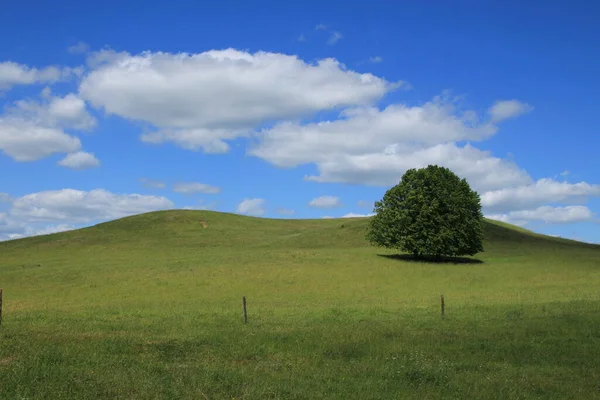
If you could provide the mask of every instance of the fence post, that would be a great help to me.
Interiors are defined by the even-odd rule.
[[[2,323],[2,297],[3,291],[0,287],[0,326]]]
[[[247,315],[246,302],[246,298],[244,295],[242,300],[243,304],[243,311],[244,323],[247,324]]]
[[[445,303],[443,293],[441,296],[441,314],[443,320],[445,317]]]

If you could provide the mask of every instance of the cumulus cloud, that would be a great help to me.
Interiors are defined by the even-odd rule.
[[[64,158],[57,163],[60,165],[69,168],[77,170],[83,170],[100,166],[100,162],[93,153],[80,151],[78,152],[69,154]]]
[[[201,149],[206,153],[225,153],[229,151],[229,145],[223,140],[233,139],[237,137],[247,136],[246,132],[242,130],[214,129],[164,129],[164,130],[143,134],[140,137],[143,142],[154,144],[159,144],[167,142],[172,142],[181,147],[188,150],[197,150]]]
[[[328,45],[333,45],[337,43],[343,36],[340,32],[336,31],[332,31],[334,32],[331,32],[327,42]]]
[[[250,199],[245,199],[239,203],[236,209],[237,213],[254,216],[263,216],[265,213],[265,207],[264,209],[265,200],[261,198],[254,198]]]
[[[369,61],[372,63],[381,63],[383,60],[384,59],[380,56],[373,56],[369,58]]]
[[[40,69],[27,67],[28,66],[12,62],[2,62],[0,65],[0,89],[5,89],[18,84],[28,84],[48,82],[55,82],[61,78],[61,70],[58,68],[53,66]]]
[[[502,214],[491,214],[485,216],[488,218],[518,225],[525,225],[532,221],[540,221],[553,224],[562,223],[569,223],[587,221],[593,220],[595,216],[593,212],[586,206],[577,205],[577,206],[554,207],[552,206],[541,206],[535,209],[514,211]]]
[[[82,41],[79,41],[79,42],[73,45],[68,47],[67,50],[69,53],[76,54],[81,54],[86,53],[88,52],[90,48],[88,44]]]
[[[411,107],[400,104],[391,105],[382,110],[373,107],[348,109],[342,112],[339,119],[302,125],[298,123],[282,122],[269,129],[264,130],[259,134],[261,140],[249,153],[264,159],[276,165],[285,167],[329,159],[332,154],[361,155],[376,152],[382,153],[411,144],[434,145],[447,142],[469,140],[475,141],[485,139],[493,135],[498,130],[494,125],[473,123],[473,112],[465,112],[457,115],[453,114],[454,106],[437,97],[432,101],[420,106]]]
[[[59,224],[55,225],[48,225],[40,227],[23,226],[19,226],[17,230],[20,232],[15,232],[3,234],[1,231],[1,225],[0,228],[0,241],[18,239],[26,237],[35,236],[45,235],[67,231],[77,229],[77,227],[71,225],[65,224]]]
[[[232,49],[207,51],[199,54],[148,52],[135,55],[105,51],[93,55],[90,70],[80,84],[80,95],[94,106],[127,119],[146,122],[155,127],[156,131],[142,136],[145,141],[155,143],[169,141],[190,149],[202,148],[210,152],[222,152],[228,149],[223,141],[244,135],[260,124],[276,120],[306,117],[317,111],[370,104],[397,87],[400,83],[392,83],[371,74],[362,74],[346,69],[340,62],[330,58],[308,63],[295,56],[265,52],[250,53]]]
[[[394,104],[380,110],[374,107],[357,107],[343,110],[338,119],[305,124],[294,122],[283,122],[262,131],[258,135],[259,141],[248,150],[248,154],[261,158],[279,167],[293,167],[304,164],[315,164],[320,174],[305,177],[306,179],[319,182],[335,182],[387,186],[397,184],[406,169],[424,167],[432,163],[446,166],[465,178],[479,191],[498,189],[508,186],[528,184],[532,181],[528,174],[511,161],[495,157],[468,144],[460,145],[456,143],[486,140],[497,132],[498,126],[490,120],[481,119],[474,110],[460,110],[456,100],[445,93],[420,106]]]
[[[366,214],[352,213],[352,212],[342,216],[341,218],[362,218],[374,216],[376,214],[370,213],[371,214]]]
[[[534,183],[513,187],[508,187],[483,193],[481,197],[482,206],[487,210],[491,212],[499,212],[513,210],[527,209],[547,203],[584,202],[588,197],[600,197],[600,185],[595,185],[584,182],[575,183],[561,182],[550,179],[540,179]]]
[[[64,129],[87,130],[93,128],[96,123],[95,119],[89,115],[84,102],[74,94],[69,94],[63,97],[52,96],[48,93],[42,102],[27,100],[16,101],[13,106],[7,108],[5,114],[0,117],[0,150],[17,161],[34,161],[48,156],[55,153],[75,153],[81,149],[81,142],[77,137],[67,134]]]
[[[215,186],[197,182],[182,182],[180,183],[176,183],[173,187],[173,191],[180,193],[187,194],[197,193],[212,194],[216,194],[220,192],[220,188]]]
[[[14,200],[10,213],[13,217],[30,222],[54,222],[83,223],[98,220],[108,220],[145,212],[173,208],[174,204],[165,197],[141,195],[137,194],[115,194],[103,189],[97,189],[90,191],[84,191],[72,189],[53,190],[29,194]]]
[[[325,24],[318,24],[314,27],[315,31],[322,31],[327,32],[329,36],[327,40],[327,44],[330,45],[335,45],[343,36],[339,31],[335,31],[330,29],[330,26],[329,26]]]
[[[327,219],[346,218],[364,218],[372,216],[376,214],[368,214],[352,213],[352,212],[343,215],[339,217],[329,216],[324,216],[320,217],[323,219]]]
[[[79,139],[65,133],[62,129],[37,125],[36,123],[18,118],[6,118],[0,117],[0,150],[17,161],[34,161],[48,156],[55,153],[69,153],[78,151],[81,147],[81,143]]]
[[[51,97],[52,91],[51,87],[47,86],[45,87],[44,87],[40,93],[40,97],[47,99]]]
[[[71,93],[63,97],[57,96],[52,96],[48,93],[42,97],[45,101],[41,102],[29,100],[20,100],[15,102],[15,106],[8,108],[7,115],[29,121],[37,124],[43,126],[67,128],[79,130],[88,130],[96,126],[96,120],[88,112],[84,101],[76,95]]]
[[[26,225],[17,221],[9,216],[8,213],[0,212],[0,241],[5,240],[22,237],[26,230]]]
[[[529,112],[533,110],[533,107],[525,103],[523,103],[517,100],[508,100],[506,101],[497,101],[493,106],[488,109],[488,112],[491,117],[492,121],[497,122],[516,117]]]
[[[341,200],[335,196],[322,196],[313,199],[308,203],[309,207],[316,208],[326,209],[340,207],[342,206]]]
[[[13,86],[18,85],[22,85],[46,83],[54,83],[58,81],[66,79],[74,74],[78,74],[82,71],[76,68],[49,66],[40,69],[13,62],[8,61],[6,62],[0,62],[0,91],[9,89]]]
[[[397,146],[390,148],[385,152],[360,155],[338,155],[332,156],[327,160],[316,163],[320,174],[308,176],[304,179],[319,182],[337,182],[372,185],[377,186],[388,186],[397,184],[406,170],[413,168],[421,168],[431,164],[441,165],[449,168],[462,177],[466,178],[476,191],[482,192],[512,185],[529,183],[531,179],[528,174],[512,162],[491,156],[489,152],[479,150],[469,145],[460,147],[453,143],[429,147],[419,146]]]
[[[13,200],[12,196],[8,195],[10,194],[0,192],[0,203],[11,203]]]
[[[14,199],[9,210],[0,214],[0,240],[14,239],[29,236],[58,232],[77,228],[87,224],[124,217],[133,214],[173,208],[174,204],[165,197],[149,196],[134,194],[117,194],[101,189],[96,189],[89,192],[71,189],[61,189],[63,190],[47,191],[33,193]]]
[[[216,202],[207,203],[203,200],[199,200],[197,205],[192,206],[188,206],[184,207],[184,209],[189,210],[213,210],[216,208],[217,204]]]

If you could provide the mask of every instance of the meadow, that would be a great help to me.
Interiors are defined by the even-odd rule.
[[[545,236],[497,222],[485,221],[485,251],[473,257],[439,263],[417,262],[395,252],[370,246],[364,238],[369,219],[273,220],[206,211],[165,211],[129,217],[85,229],[0,243],[0,286],[3,290],[3,319],[0,328],[0,399],[503,399],[600,399],[600,246]],[[248,324],[242,319],[242,295],[248,299]],[[445,318],[441,319],[440,294],[445,297]]]

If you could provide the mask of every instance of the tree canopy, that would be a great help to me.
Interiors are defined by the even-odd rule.
[[[375,215],[370,222],[367,238],[371,243],[382,247],[399,249],[417,256],[429,256],[433,257],[471,255],[483,251],[483,218],[479,194],[471,189],[467,181],[460,178],[449,169],[435,165],[430,165],[425,168],[407,170],[398,184],[387,191],[382,200],[375,203]]]

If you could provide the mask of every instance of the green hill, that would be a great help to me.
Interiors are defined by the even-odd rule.
[[[405,398],[595,398],[600,374],[600,246],[546,236],[494,221],[485,221],[485,251],[470,260],[438,264],[410,261],[392,251],[372,247],[363,239],[369,219],[276,220],[205,211],[166,211],[137,215],[73,231],[0,243],[0,285],[4,290],[4,312],[0,336],[0,398],[87,398],[284,399],[349,398],[372,399]],[[241,319],[241,296],[248,298],[249,323],[245,326]],[[440,296],[443,292],[446,302],[445,320],[440,318]]]
[[[136,215],[78,230],[5,242],[0,242],[0,249],[6,251],[42,245],[47,246],[68,246],[108,244],[149,245],[159,244],[204,246],[211,247],[223,246],[254,247],[335,247],[335,248],[368,246],[364,238],[369,218],[321,219],[272,219],[251,217],[234,214],[207,211],[173,210]],[[485,220],[486,248],[494,249],[509,244],[523,244],[539,246],[549,246],[564,245],[580,248],[600,248],[599,246],[538,234],[519,227],[497,221]]]

